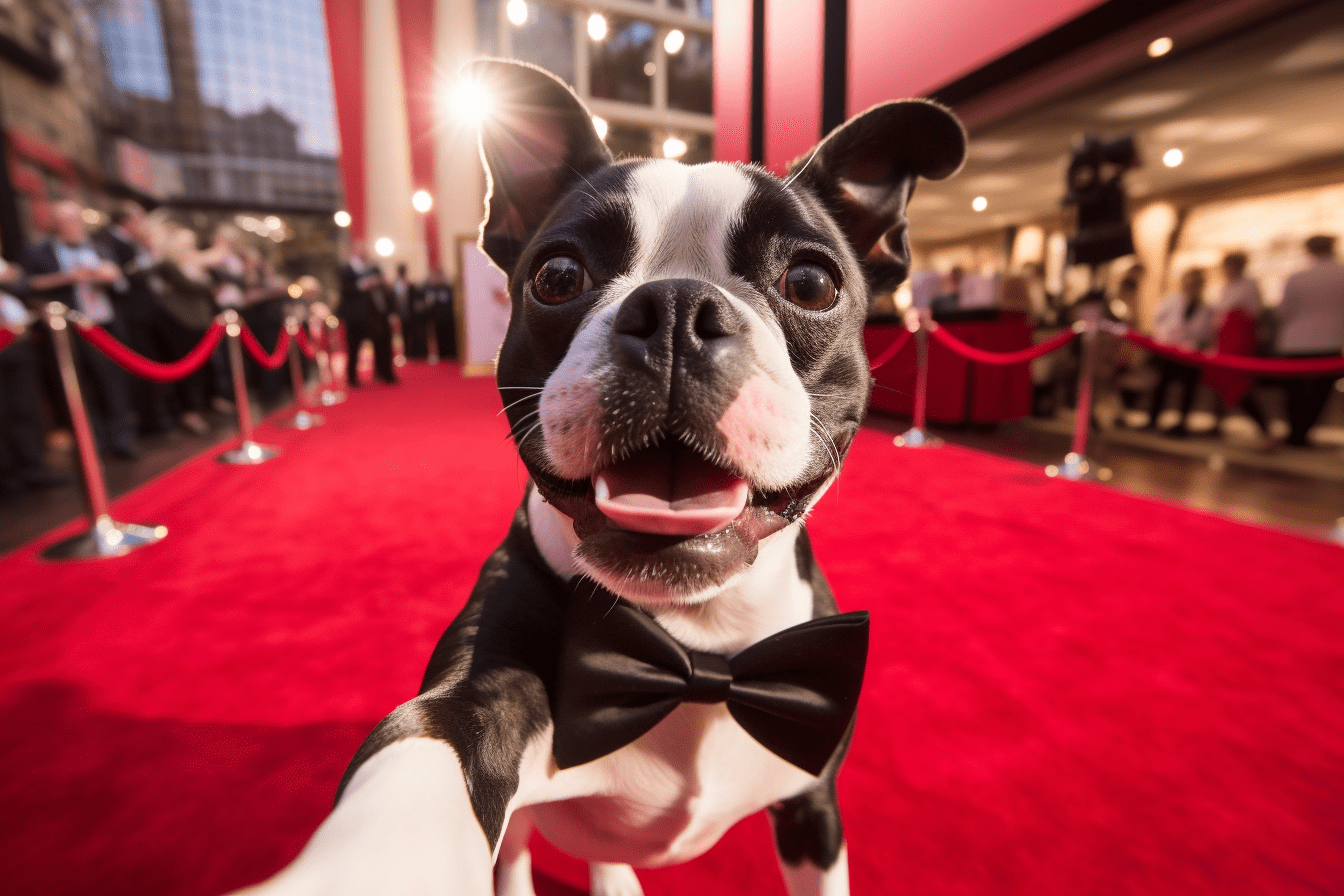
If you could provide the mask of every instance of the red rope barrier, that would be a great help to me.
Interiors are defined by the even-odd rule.
[[[290,341],[290,334],[288,330],[282,328],[274,352],[268,354],[245,325],[242,325],[240,320],[240,335],[243,345],[256,362],[267,370],[276,370],[285,363]]]
[[[5,327],[0,327],[0,352],[5,349],[17,339],[18,335],[15,331]]]
[[[91,324],[78,326],[80,335],[91,345],[115,363],[137,376],[157,382],[168,382],[184,378],[195,371],[205,363],[223,335],[223,326],[215,320],[200,342],[186,355],[174,362],[157,362],[144,357],[121,343],[100,327]]]
[[[1271,358],[1224,354],[1212,355],[1181,350],[1158,342],[1129,330],[1123,334],[1127,340],[1151,352],[1199,367],[1212,367],[1280,377],[1309,377],[1344,376],[1344,357],[1293,359]]]
[[[1054,351],[1071,341],[1076,334],[1072,330],[1068,330],[1046,341],[1025,349],[1004,353],[987,351],[970,345],[952,335],[947,328],[942,326],[931,329],[932,336],[953,352],[974,361],[995,365],[1010,365],[1029,361]]]
[[[311,343],[304,327],[300,326],[296,334],[296,342],[302,354],[310,360],[315,360],[317,356],[317,350]]]
[[[903,329],[900,333],[886,349],[874,359],[870,361],[870,372],[874,372],[897,355],[910,339],[913,334],[909,329]]]

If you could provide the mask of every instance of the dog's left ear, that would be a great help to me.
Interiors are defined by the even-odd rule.
[[[792,164],[790,178],[812,190],[826,205],[848,237],[865,270],[871,296],[891,291],[905,279],[910,264],[906,207],[918,177],[941,179],[957,172],[965,158],[967,138],[961,123],[948,109],[927,100],[903,100],[881,104],[859,114],[829,134],[810,153]]]
[[[486,216],[481,225],[480,246],[502,270],[511,275],[521,252],[555,204],[578,181],[596,169],[612,162],[612,155],[594,129],[591,113],[564,83],[546,71],[526,64],[500,60],[479,60],[469,67],[470,76],[480,91],[491,100],[492,110],[481,126],[481,150],[488,177]]]

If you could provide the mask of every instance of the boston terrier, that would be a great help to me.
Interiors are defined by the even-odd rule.
[[[836,476],[866,411],[871,381],[862,335],[870,298],[901,283],[908,267],[906,206],[918,177],[945,178],[961,166],[967,141],[959,121],[934,102],[908,100],[877,105],[833,131],[781,179],[754,165],[612,158],[579,98],[549,73],[518,63],[480,61],[470,71],[497,108],[480,133],[490,190],[479,245],[508,276],[512,313],[496,373],[515,445],[532,479],[509,532],[431,657],[419,695],[395,710],[370,735],[345,773],[334,810],[293,864],[253,891],[280,894],[532,894],[528,838],[535,829],[560,849],[590,862],[593,894],[640,894],[635,868],[682,862],[705,852],[735,821],[766,808],[790,895],[848,893],[846,850],[836,802],[836,776],[848,744],[866,650],[866,613],[839,614],[801,522]]]

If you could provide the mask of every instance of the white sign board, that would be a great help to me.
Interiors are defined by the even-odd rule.
[[[467,375],[493,375],[497,355],[505,335],[511,312],[511,305],[507,289],[507,278],[476,245],[474,239],[462,238],[459,243],[463,324],[464,329],[462,367]]]

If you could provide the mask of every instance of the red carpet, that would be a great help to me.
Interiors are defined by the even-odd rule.
[[[1344,551],[1092,486],[1048,480],[1033,468],[964,450],[898,451],[883,434],[864,432],[842,479],[811,524],[818,551],[844,607],[873,609],[874,643],[855,745],[841,782],[856,894],[1344,894]],[[325,813],[347,759],[378,717],[414,692],[433,642],[466,595],[480,563],[504,532],[523,483],[489,382],[461,380],[452,367],[409,367],[403,388],[367,388],[328,413],[329,425],[308,433],[260,429],[286,456],[261,468],[230,468],[202,456],[116,503],[118,519],[168,524],[167,541],[123,560],[56,566],[39,563],[32,547],[0,561],[0,892],[20,894],[212,895],[265,877],[294,855]],[[743,823],[706,857],[682,867],[642,873],[649,896],[687,892],[783,894],[762,817]],[[541,848],[542,895],[569,894],[584,878],[578,863]]]

